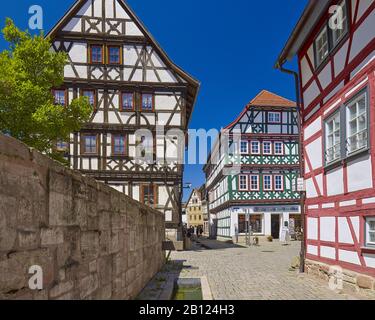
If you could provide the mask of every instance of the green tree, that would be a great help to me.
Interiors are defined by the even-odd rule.
[[[67,55],[63,52],[55,52],[51,50],[51,42],[41,34],[33,36],[28,32],[19,30],[11,19],[7,19],[5,27],[2,31],[5,39],[9,44],[9,49],[0,53],[0,132],[10,135],[22,141],[28,145],[58,160],[63,161],[63,155],[55,149],[56,141],[69,141],[70,133],[79,131],[82,125],[87,122],[92,111],[88,98],[84,97],[72,100],[68,106],[56,105],[52,93],[52,88],[58,88],[63,84],[64,76],[64,67],[67,62]]]

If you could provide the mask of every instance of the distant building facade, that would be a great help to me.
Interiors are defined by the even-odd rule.
[[[219,141],[217,141],[204,169],[206,176],[206,185],[209,201],[209,212],[218,238],[228,239],[240,235],[245,235],[250,229],[254,235],[263,236],[271,236],[276,239],[280,238],[281,231],[286,222],[293,227],[292,232],[300,231],[300,198],[298,193],[292,189],[299,174],[299,160],[297,116],[295,103],[267,91],[263,91],[248,104],[236,120],[224,129],[223,135],[228,136],[230,146],[236,153],[222,153]],[[241,141],[234,141],[234,131],[241,131]],[[228,169],[236,164],[236,172],[229,173]]]
[[[204,227],[204,223],[202,207],[202,203],[201,194],[199,189],[194,189],[191,194],[186,206],[187,221],[188,227]]]

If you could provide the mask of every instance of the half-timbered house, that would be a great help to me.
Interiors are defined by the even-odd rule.
[[[210,216],[215,220],[216,236],[220,239],[234,238],[237,234],[242,236],[249,231],[258,236],[271,236],[278,240],[285,222],[291,223],[294,232],[300,225],[300,202],[299,194],[294,189],[299,170],[298,131],[297,121],[296,104],[291,101],[270,92],[264,90],[249,103],[236,120],[226,127],[222,133],[228,139],[218,139],[204,169],[206,176],[206,187],[208,191]],[[222,143],[229,143],[228,148],[222,148]]]
[[[307,262],[308,266],[325,269],[324,263],[330,266],[339,266],[343,269],[375,276],[375,76],[375,0],[337,0],[335,1],[310,1],[278,60],[277,67],[281,68],[290,59],[297,55],[299,65],[300,91],[302,99],[302,111],[306,190],[307,194],[306,205],[306,232]]]
[[[166,135],[162,134],[176,128],[186,134],[200,84],[179,67],[174,64],[124,0],[78,0],[47,35],[52,41],[52,49],[68,53],[68,62],[64,71],[65,80],[63,86],[53,90],[56,103],[67,104],[73,99],[80,96],[87,96],[94,109],[90,120],[80,132],[71,133],[71,141],[65,145],[60,143],[60,148],[67,147],[70,162],[72,167],[107,184],[132,197],[165,213],[167,229],[176,229],[181,223],[181,208],[183,167],[180,157],[182,150],[178,133]],[[139,145],[144,147],[139,154],[148,161],[137,161]],[[152,131],[152,135],[138,133],[143,129]],[[164,130],[156,135],[159,127]]]

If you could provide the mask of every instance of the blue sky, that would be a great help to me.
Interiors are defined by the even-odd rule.
[[[248,102],[264,88],[291,99],[295,98],[293,78],[273,69],[274,63],[304,8],[308,0],[269,0],[265,1],[233,0],[229,2],[225,0],[193,0],[187,1],[165,0],[129,0],[127,1],[174,62],[201,82],[201,89],[190,126],[191,128],[220,129],[234,120]],[[40,5],[44,12],[44,29],[49,30],[72,4],[75,0],[61,0],[57,1],[45,0],[17,0],[3,2],[0,14],[0,22],[2,26],[6,17],[11,17],[22,30],[27,28],[29,16],[28,12],[30,5]],[[201,165],[187,165],[185,169],[185,181],[193,183],[193,187],[198,187],[204,183],[204,176]],[[6,43],[0,38],[0,50],[5,49]],[[185,199],[190,191],[186,190]]]

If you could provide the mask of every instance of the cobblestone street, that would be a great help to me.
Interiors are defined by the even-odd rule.
[[[300,242],[294,242],[288,246],[282,246],[279,242],[269,243],[263,243],[258,247],[246,248],[209,240],[199,240],[204,245],[194,244],[192,251],[178,252],[172,253],[172,260],[184,261],[184,266],[180,277],[196,277],[207,276],[214,300],[314,300],[362,299],[366,297],[343,294],[339,294],[329,289],[327,283],[306,275],[301,275],[294,271],[289,271],[293,257],[299,256]]]

